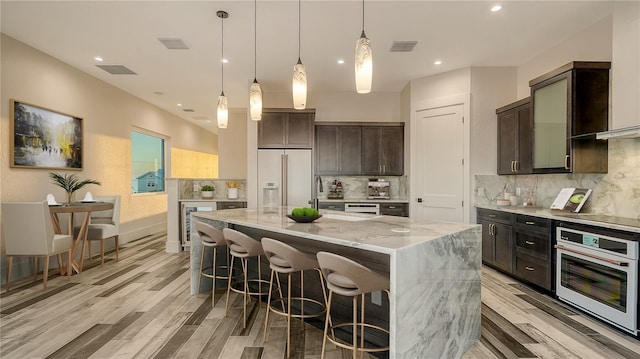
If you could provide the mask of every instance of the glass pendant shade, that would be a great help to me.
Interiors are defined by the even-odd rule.
[[[227,128],[228,120],[228,108],[227,99],[223,91],[219,97],[218,96],[217,111],[217,122],[218,128],[222,129]]]
[[[356,41],[355,62],[355,76],[357,93],[365,94],[371,92],[372,82],[372,54],[371,41],[368,39],[363,31],[360,38]]]
[[[306,70],[299,57],[297,64],[294,67],[292,88],[293,98],[293,104],[295,109],[300,110],[307,108],[306,107],[307,89]]]
[[[251,85],[250,90],[250,112],[251,120],[256,121],[260,121],[262,113],[262,90],[260,85],[255,78],[254,81]]]

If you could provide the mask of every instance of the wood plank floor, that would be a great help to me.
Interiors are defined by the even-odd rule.
[[[234,294],[229,316],[225,317],[224,292],[216,293],[216,305],[212,308],[211,297],[189,295],[188,253],[166,254],[164,250],[166,236],[161,233],[122,246],[118,263],[109,253],[103,269],[97,259],[89,263],[82,274],[73,276],[71,282],[54,274],[46,291],[42,290],[42,283],[29,280],[16,284],[10,292],[3,291],[0,295],[0,358],[231,358],[256,359],[285,358],[286,321],[280,317],[273,319],[267,342],[263,344],[264,305],[260,306],[253,301],[247,329],[242,329],[242,300]],[[512,279],[485,267],[482,279],[482,338],[463,358],[500,358],[640,358],[640,341],[573,310],[555,300],[540,294]],[[293,335],[291,358],[320,358],[321,331],[309,325],[302,332],[299,321]],[[330,345],[327,358],[349,358],[349,352]],[[425,352],[422,358],[432,359]]]

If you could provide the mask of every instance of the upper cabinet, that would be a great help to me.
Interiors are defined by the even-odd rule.
[[[533,121],[531,116],[530,97],[499,108],[496,111],[497,115],[498,139],[498,152],[497,171],[499,175],[512,174],[531,174],[532,172]]]
[[[319,175],[361,175],[361,126],[339,125],[316,125],[316,173]]]
[[[609,76],[610,62],[573,62],[530,81],[533,123],[533,173],[607,173],[607,141],[596,140],[595,133],[607,130],[609,94]]]
[[[258,124],[258,148],[313,148],[315,111],[307,111],[265,110],[262,115],[262,119]]]
[[[385,126],[363,126],[362,131],[362,175],[404,175],[404,129],[403,125],[394,125]]]
[[[323,123],[316,125],[315,158],[315,173],[319,175],[362,175],[366,176],[395,175],[402,175],[404,171],[404,125],[400,123],[363,124],[353,123]]]

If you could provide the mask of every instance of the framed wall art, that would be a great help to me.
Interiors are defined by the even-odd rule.
[[[20,168],[82,170],[83,148],[83,120],[77,117],[12,99],[10,104],[11,118],[11,133],[10,166]]]

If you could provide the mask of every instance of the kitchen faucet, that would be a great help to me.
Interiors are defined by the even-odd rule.
[[[312,204],[312,208],[319,209],[319,205],[318,192],[323,192],[323,185],[321,176],[317,176],[315,177],[316,187],[316,193],[315,198],[311,201],[309,201],[309,204]]]

